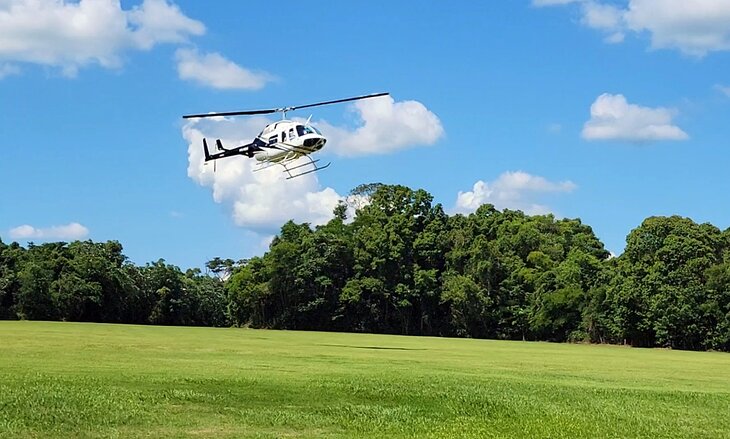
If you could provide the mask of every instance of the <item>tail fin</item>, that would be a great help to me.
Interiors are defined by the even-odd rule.
[[[205,138],[203,138],[203,142],[205,157],[205,161],[207,161],[211,160],[208,147],[207,142]]]
[[[222,143],[220,139],[217,139],[216,142],[216,144],[218,151],[227,151],[227,149],[223,147]]]

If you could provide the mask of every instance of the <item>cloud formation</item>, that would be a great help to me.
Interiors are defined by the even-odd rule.
[[[471,213],[484,204],[492,204],[498,209],[518,209],[530,215],[550,213],[551,209],[539,201],[540,197],[550,193],[565,193],[574,191],[577,187],[572,181],[552,182],[540,176],[536,176],[522,171],[515,171],[502,173],[494,182],[477,181],[473,186],[472,190],[458,193],[454,211],[458,213]]]
[[[29,240],[33,239],[48,240],[76,240],[84,238],[89,235],[89,230],[84,226],[75,222],[65,225],[53,226],[45,228],[39,228],[29,225],[22,225],[14,228],[9,231],[9,235],[12,239]]]
[[[352,156],[376,154],[385,154],[419,145],[432,145],[444,136],[444,131],[440,119],[420,102],[414,101],[405,101],[395,102],[393,98],[388,96],[357,101],[348,108],[356,114],[360,126],[354,129],[334,126],[325,121],[318,121],[313,124],[326,133],[329,140],[327,146],[330,151],[342,156]]]
[[[623,140],[632,141],[685,140],[690,137],[677,126],[672,124],[672,120],[676,113],[676,110],[659,107],[655,108],[645,107],[628,103],[625,97],[621,94],[615,95],[604,93],[597,98],[590,108],[591,119],[585,123],[582,133],[582,137],[587,140]]]
[[[257,90],[263,88],[267,82],[271,81],[272,77],[266,73],[254,72],[244,68],[216,53],[201,54],[196,49],[178,49],[176,53],[177,68],[180,79],[192,81],[202,85],[218,89],[236,89]]]
[[[606,34],[604,41],[608,43],[618,43],[623,42],[625,35],[625,31],[623,27],[623,14],[620,9],[612,5],[599,3],[597,2],[589,1],[582,4],[583,15],[581,19],[581,23],[588,27],[602,31]]]
[[[0,64],[0,79],[1,79],[8,76],[20,74],[20,70],[17,66],[10,64]]]
[[[538,7],[547,6],[565,5],[567,4],[574,3],[582,1],[583,0],[533,0],[533,5]]]
[[[636,32],[648,31],[651,35],[651,46],[656,49],[669,48],[677,49],[686,54],[697,56],[704,56],[707,52],[730,50],[730,3],[726,0],[631,0],[628,8],[623,15],[628,28]]]
[[[716,84],[715,87],[716,91],[717,90],[724,95],[728,97],[730,97],[730,86],[725,86],[720,84]]]
[[[185,16],[177,6],[165,0],[145,0],[139,5],[127,10],[122,9],[119,0],[82,0],[75,2],[64,0],[2,0],[0,6],[0,61],[23,62],[59,67],[66,76],[75,76],[79,68],[91,64],[97,64],[107,68],[116,68],[122,65],[122,54],[130,50],[148,50],[159,44],[186,42],[190,36],[201,35],[205,32],[205,26],[200,22]]]
[[[588,27],[602,31],[607,35],[606,41],[615,43],[622,41],[626,32],[633,32],[637,34],[649,33],[652,49],[676,49],[687,55],[702,57],[710,52],[730,50],[730,3],[726,0],[629,0],[626,7],[620,7],[611,2],[596,0],[533,0],[533,6],[553,6],[574,3],[580,4],[581,16],[581,23]]]

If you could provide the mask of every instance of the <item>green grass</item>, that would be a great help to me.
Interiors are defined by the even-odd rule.
[[[647,437],[707,438],[730,437],[730,354],[638,349],[620,347],[329,333],[30,322],[0,322],[0,437],[84,437],[89,438],[142,437],[153,438],[186,437],[258,438],[297,437],[349,438],[354,437],[538,437],[544,438]]]

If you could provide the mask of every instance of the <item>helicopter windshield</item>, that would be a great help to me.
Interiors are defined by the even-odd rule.
[[[299,136],[302,136],[308,134],[316,134],[321,135],[321,132],[316,128],[312,126],[306,125],[297,125],[296,129]]]

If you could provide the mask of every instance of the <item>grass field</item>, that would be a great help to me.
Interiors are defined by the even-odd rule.
[[[707,438],[730,437],[730,354],[636,349],[620,347],[327,333],[34,322],[0,322],[0,437],[165,437],[242,437],[263,438],[286,437],[539,437],[544,438],[647,437]]]

